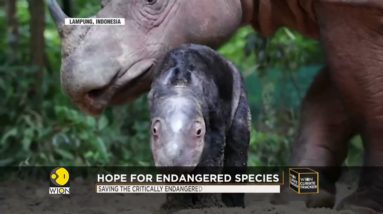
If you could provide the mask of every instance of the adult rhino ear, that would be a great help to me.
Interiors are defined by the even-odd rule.
[[[101,0],[101,8],[104,8],[107,4],[111,2],[111,0]]]

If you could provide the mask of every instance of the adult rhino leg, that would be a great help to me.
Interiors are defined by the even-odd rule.
[[[347,154],[347,144],[355,132],[352,122],[341,100],[338,92],[331,81],[328,67],[325,67],[319,72],[307,93],[302,105],[301,114],[300,126],[297,138],[292,147],[292,155],[290,161],[290,166],[295,166],[320,167],[320,194],[306,198],[306,204],[310,207],[333,207],[335,202],[335,183],[339,178],[341,169],[340,167],[344,160]],[[281,195],[273,197],[272,202],[277,203],[285,203],[291,200],[297,199],[302,199],[302,197],[291,192],[288,188],[284,188]]]
[[[359,213],[374,213],[376,212],[383,213],[383,164],[382,160],[383,154],[383,129],[368,128],[364,134],[363,132],[363,139],[365,143],[365,165],[362,169],[358,188],[354,193],[347,197],[339,204],[338,209],[350,209],[354,210]],[[383,122],[378,122],[381,124]]]
[[[348,113],[337,89],[334,85],[330,77],[330,72],[328,67],[324,67],[320,72],[315,79],[305,98],[302,105],[300,126],[297,139],[293,146],[292,156],[290,163],[293,166],[315,166],[319,167],[320,177],[320,194],[310,196],[306,202],[308,207],[333,207],[335,202],[335,184],[341,174],[341,166],[347,155],[347,147],[350,140],[354,135],[356,131],[352,120]]]
[[[315,7],[319,24],[321,31],[321,39],[324,46],[331,71],[331,79],[333,80],[340,92],[347,109],[351,111],[353,116],[358,122],[358,129],[361,130],[365,148],[365,166],[383,166],[383,29],[383,5],[378,5],[372,6],[367,4],[377,1],[365,1],[357,5],[347,4],[347,0],[342,3],[333,1],[326,1],[330,3],[318,2]],[[358,190],[352,195],[344,200],[340,207],[344,208],[361,209],[363,206],[376,211],[383,212],[383,173],[381,168],[367,168],[365,167],[362,172]]]

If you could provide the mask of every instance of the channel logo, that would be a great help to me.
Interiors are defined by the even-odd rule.
[[[53,169],[50,174],[50,183],[49,194],[54,195],[69,195],[70,193],[69,181],[70,177],[68,170],[62,167],[58,167],[58,168]]]
[[[299,194],[318,194],[319,192],[319,173],[309,168],[290,168],[289,171],[289,185],[292,190]]]

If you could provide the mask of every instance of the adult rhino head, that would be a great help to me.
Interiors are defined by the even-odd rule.
[[[55,21],[62,40],[62,55],[61,80],[63,89],[82,110],[93,115],[100,114],[107,105],[120,104],[130,101],[149,89],[155,66],[168,51],[184,43],[197,43],[216,46],[222,43],[231,36],[243,21],[243,5],[246,0],[216,0],[212,1],[198,0],[104,0],[102,8],[94,17],[125,18],[125,26],[72,26],[64,25],[65,15],[55,0],[50,0],[49,7],[51,14]]]

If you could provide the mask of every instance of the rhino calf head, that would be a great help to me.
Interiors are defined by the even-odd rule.
[[[205,122],[202,114],[201,107],[192,94],[187,88],[181,89],[173,91],[170,89],[167,93],[156,99],[151,100],[152,117],[151,124],[151,146],[155,164],[158,167],[167,167],[171,166],[186,167],[196,167],[200,160],[204,146],[204,139],[206,131]]]
[[[172,50],[168,53],[159,67],[154,78],[151,89],[148,95],[151,119],[151,146],[154,162],[157,167],[186,167],[190,170],[198,165],[205,146],[205,135],[207,131],[204,114],[207,111],[205,102],[203,81],[204,77],[199,71],[193,71],[196,69],[205,69],[203,62],[185,45],[181,48]]]
[[[82,110],[93,115],[100,114],[106,106],[113,104],[121,104],[133,99],[149,89],[157,62],[161,60],[166,52],[184,43],[194,42],[213,46],[220,44],[232,35],[242,22],[242,13],[241,0],[217,0],[213,1],[199,0],[110,0],[103,1],[103,7],[94,17],[107,18],[125,18],[125,26],[72,26],[64,25],[65,15],[55,0],[50,0],[49,7],[58,29],[62,40],[62,55],[61,80],[63,89]]]

